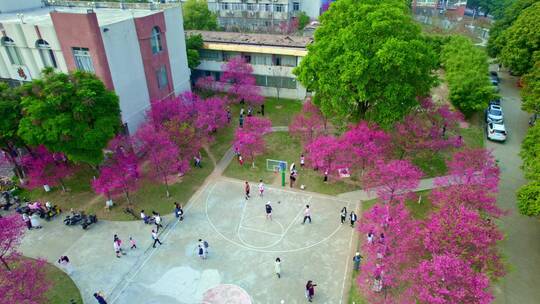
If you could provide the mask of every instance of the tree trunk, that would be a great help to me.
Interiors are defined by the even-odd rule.
[[[124,189],[125,196],[128,203],[128,205],[132,205],[132,203],[129,195],[129,191],[125,190]]]
[[[168,176],[164,175],[164,180],[166,188],[166,195],[168,199],[170,196],[169,187],[167,177]]]
[[[8,271],[11,271],[11,269],[7,263],[2,256],[1,258],[0,256],[0,260],[4,266],[5,266]]]
[[[63,192],[66,192],[66,187],[62,178],[60,178],[59,181]]]

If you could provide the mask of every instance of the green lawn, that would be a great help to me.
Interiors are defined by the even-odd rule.
[[[308,168],[302,169],[299,165],[299,159],[302,152],[302,146],[297,139],[291,137],[288,132],[276,132],[265,135],[267,152],[255,158],[255,169],[252,164],[246,161],[242,167],[237,161],[231,162],[225,171],[224,175],[238,179],[256,182],[262,179],[268,184],[280,185],[280,176],[273,172],[266,170],[266,159],[285,160],[290,167],[291,162],[296,162],[299,175],[295,187],[299,187],[300,183],[306,185],[306,190],[316,192],[334,195],[345,192],[352,191],[359,189],[357,185],[340,181],[332,181],[324,184],[322,175],[318,172]],[[286,180],[288,184],[289,179],[287,175]]]
[[[275,98],[266,98],[265,105],[265,117],[271,120],[273,126],[288,126],[290,123],[294,115],[300,112],[303,103],[299,100],[282,99],[278,100]],[[238,125],[239,114],[242,107],[247,111],[247,106],[245,105],[234,104],[230,106],[232,115],[231,122],[227,127],[218,131],[215,137],[215,141],[210,146],[210,150],[216,159],[216,161],[219,161],[231,146],[234,139],[234,133]],[[259,106],[254,109],[256,116],[260,110]]]
[[[52,281],[53,285],[51,289],[46,293],[49,304],[69,304],[71,300],[76,301],[73,303],[82,304],[83,302],[80,293],[77,287],[70,277],[65,273],[56,267],[50,264],[46,264],[47,279]]]
[[[60,206],[64,211],[68,211],[72,208],[76,210],[82,210],[88,213],[97,214],[98,219],[119,220],[135,220],[132,216],[123,212],[123,208],[127,207],[127,202],[123,196],[114,200],[115,206],[109,211],[105,211],[105,198],[96,195],[91,188],[90,182],[94,173],[89,167],[82,167],[75,176],[65,181],[69,191],[64,193],[58,188],[54,188],[50,193],[45,193],[42,188],[35,189],[31,191],[23,191],[22,196],[34,200],[49,201]],[[173,202],[179,202],[184,205],[197,189],[201,186],[205,179],[212,171],[214,167],[211,161],[204,162],[204,159],[209,160],[203,152],[203,168],[193,168],[178,182],[170,185],[169,189],[171,196],[167,199],[165,185],[146,178],[142,179],[140,189],[135,193],[131,194],[131,198],[134,205],[133,207],[138,215],[139,209],[145,209],[147,213],[154,210],[163,214],[171,213],[173,209]]]
[[[485,133],[483,127],[477,123],[471,122],[468,128],[461,129],[461,133],[465,146],[472,148],[481,148],[485,147]]]

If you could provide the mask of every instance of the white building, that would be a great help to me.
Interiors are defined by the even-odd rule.
[[[219,25],[227,30],[237,31],[241,31],[245,30],[259,32],[273,32],[280,31],[280,27],[289,22],[302,11],[306,13],[311,19],[316,19],[325,10],[326,5],[333,0],[207,0],[209,10],[217,14]]]
[[[122,119],[132,133],[143,120],[151,100],[158,100],[173,94],[177,94],[190,89],[190,71],[187,66],[187,61],[181,9],[178,4],[174,7],[160,9],[157,5],[147,6],[138,5],[139,9],[106,8],[104,4],[97,8],[82,7],[87,2],[73,2],[74,6],[61,6],[70,3],[57,1],[54,6],[44,5],[41,0],[26,0],[14,1],[0,0],[0,31],[2,35],[0,39],[0,78],[6,82],[29,81],[40,76],[41,69],[51,67],[58,71],[67,72],[79,69],[95,73],[105,84],[107,88],[115,91],[119,97]]]
[[[296,99],[305,99],[307,90],[296,80],[293,70],[307,53],[307,45],[312,42],[312,38],[306,37],[265,34],[252,34],[225,32],[199,31],[187,31],[185,35],[199,34],[203,37],[204,43],[203,49],[200,51],[201,63],[193,73],[192,81],[196,81],[199,77],[212,76],[216,79],[220,78],[223,64],[231,58],[239,55],[243,57],[252,65],[257,84],[262,90],[263,96]]]

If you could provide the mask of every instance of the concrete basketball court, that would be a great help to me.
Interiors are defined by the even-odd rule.
[[[340,225],[339,212],[344,205],[349,210],[356,209],[354,204],[319,195],[312,195],[275,188],[267,187],[264,198],[259,197],[256,185],[251,184],[252,198],[247,201],[243,197],[243,183],[235,180],[222,180],[207,184],[206,188],[195,197],[186,213],[186,219],[182,222],[173,222],[161,236],[164,245],[150,252],[135,264],[109,298],[109,303],[282,303],[307,303],[304,293],[304,286],[308,279],[317,283],[315,303],[338,303],[342,302],[348,272],[353,232],[349,225]],[[200,260],[196,250],[198,238],[206,239],[210,244],[208,260]],[[311,205],[313,223],[301,225],[305,204]],[[274,259],[279,256],[282,261],[282,278],[278,279],[274,273]],[[273,207],[273,221],[265,220],[265,204],[269,200]]]

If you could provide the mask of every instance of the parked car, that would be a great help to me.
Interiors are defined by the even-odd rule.
[[[502,99],[500,98],[496,98],[498,99],[491,100],[489,103],[489,105],[494,105],[501,106],[502,102]]]
[[[502,109],[500,105],[497,105],[491,104],[486,111],[486,122],[488,123],[492,122],[497,123],[503,123],[504,117],[504,115]]]
[[[507,133],[505,127],[503,123],[495,123],[491,122],[487,124],[487,137],[489,140],[502,142],[506,141],[507,137]]]

